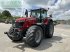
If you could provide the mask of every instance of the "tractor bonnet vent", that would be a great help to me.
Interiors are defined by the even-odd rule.
[[[25,22],[15,22],[13,25],[13,27],[18,28],[22,28],[22,27],[24,23]]]

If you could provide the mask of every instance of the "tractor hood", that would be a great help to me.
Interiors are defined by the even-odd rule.
[[[16,22],[23,21],[24,21],[28,18],[22,17],[24,18],[20,18],[16,19]]]
[[[34,20],[37,18],[29,17],[23,17],[21,18],[16,19],[16,22],[23,21]]]

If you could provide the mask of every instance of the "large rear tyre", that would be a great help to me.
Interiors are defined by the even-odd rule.
[[[19,31],[19,35],[17,32],[14,32],[14,28],[12,26],[9,30],[8,34],[7,34],[9,38],[13,41],[19,41],[23,39],[23,37],[20,33]]]
[[[39,46],[43,38],[43,32],[41,27],[34,25],[35,26],[31,26],[26,33],[26,43],[31,47],[35,47]]]
[[[46,26],[46,29],[45,38],[52,38],[53,36],[54,30],[54,26],[53,22],[49,22],[48,26]]]

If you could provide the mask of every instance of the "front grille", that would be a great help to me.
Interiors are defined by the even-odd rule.
[[[16,28],[21,28],[23,26],[24,22],[16,22],[12,25]]]

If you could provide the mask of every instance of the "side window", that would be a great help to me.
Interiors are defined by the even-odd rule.
[[[47,17],[47,15],[45,11],[43,14],[42,12],[42,16],[43,18]]]

